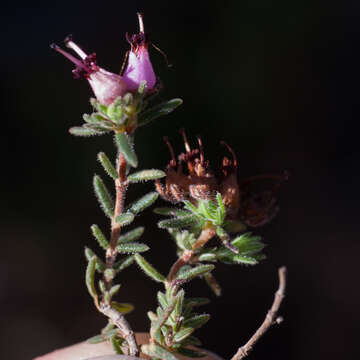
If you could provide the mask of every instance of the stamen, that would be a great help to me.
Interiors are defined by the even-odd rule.
[[[78,55],[79,55],[82,60],[84,60],[86,59],[88,55],[76,44],[72,41],[72,39],[71,35],[70,35],[66,37],[64,41],[66,46],[67,47],[71,49]]]
[[[163,51],[153,43],[151,41],[151,45],[163,56],[166,63],[167,67],[169,67],[169,68],[173,66],[174,65],[170,64],[169,65],[168,58],[165,52]]]
[[[80,68],[87,72],[88,70],[88,68],[84,65],[82,61],[76,58],[72,55],[68,53],[55,44],[54,43],[50,45],[50,47],[64,56],[75,64]]]
[[[181,127],[180,132],[183,137],[184,142],[186,151],[190,153],[191,151],[191,149],[187,139],[186,134],[184,128],[182,128]]]
[[[129,52],[131,51],[127,51],[124,58],[120,72],[120,76],[123,76],[123,72],[124,73],[127,62],[129,56]]]
[[[200,164],[203,165],[204,163],[204,151],[202,141],[200,137],[198,136],[197,135],[198,144],[199,142],[200,158]]]
[[[228,151],[232,154],[233,160],[233,164],[234,168],[237,168],[238,162],[237,163],[237,158],[233,150],[225,141],[221,141],[220,143],[225,146],[227,147]]]
[[[143,14],[139,12],[137,13],[139,24],[139,31],[140,33],[144,33],[144,27],[143,18]]]
[[[167,145],[169,149],[171,156],[172,160],[171,161],[173,166],[177,165],[176,164],[176,160],[174,151],[172,146],[167,136],[164,136],[163,139]]]

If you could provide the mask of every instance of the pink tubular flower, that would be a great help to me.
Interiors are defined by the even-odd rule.
[[[146,80],[147,87],[147,91],[151,91],[154,87],[157,81],[150,59],[148,51],[148,46],[149,42],[147,36],[144,32],[144,28],[142,16],[139,12],[138,14],[139,22],[139,34],[135,34],[130,36],[126,33],[126,37],[131,46],[131,49],[129,53],[127,66],[123,74],[123,80],[126,84],[129,91],[136,91],[142,82]]]
[[[55,44],[50,45],[52,48],[63,55],[75,64],[76,67],[73,72],[76,78],[86,78],[89,82],[96,97],[99,102],[107,106],[111,104],[116,98],[125,94],[128,89],[125,82],[123,80],[119,75],[109,72],[99,67],[96,62],[96,55],[95,53],[88,55],[76,44],[72,40],[69,36],[65,41],[66,46],[74,51],[81,59],[78,59],[72,55],[65,51]]]

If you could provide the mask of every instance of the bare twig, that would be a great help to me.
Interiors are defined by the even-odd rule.
[[[282,318],[277,316],[277,313],[280,307],[282,301],[285,296],[286,280],[286,267],[282,267],[278,269],[279,281],[279,287],[275,295],[273,303],[265,318],[265,319],[261,325],[258,329],[245,345],[239,348],[237,352],[232,358],[231,360],[240,360],[246,357],[253,348],[256,343],[267,331],[272,325],[280,323],[282,320]]]
[[[111,320],[114,325],[118,328],[121,336],[125,339],[128,344],[129,348],[129,355],[134,356],[138,356],[139,352],[134,333],[131,329],[130,325],[122,314],[109,305],[101,304],[100,307],[100,311]]]
[[[121,152],[119,152],[118,170],[118,177],[115,181],[116,195],[114,214],[111,223],[111,234],[110,245],[106,253],[106,269],[112,269],[114,265],[118,253],[116,247],[121,230],[121,226],[119,222],[116,222],[116,218],[123,212],[126,191],[127,187],[126,168],[127,164],[125,158]],[[129,355],[138,356],[139,351],[133,331],[124,316],[110,305],[110,301],[106,302],[105,303],[104,298],[99,307],[100,311],[110,319],[118,328],[121,336],[125,339],[129,347]],[[106,278],[104,275],[104,280],[107,290],[110,290],[112,286],[112,279]]]

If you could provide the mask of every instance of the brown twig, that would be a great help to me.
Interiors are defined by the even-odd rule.
[[[216,232],[214,227],[212,226],[208,226],[203,229],[195,243],[193,245],[191,250],[187,250],[183,252],[182,256],[178,258],[178,259],[173,265],[170,270],[168,277],[168,281],[170,282],[175,279],[176,276],[181,267],[189,263],[191,260],[194,254],[195,250],[196,250],[202,247],[214,236]]]
[[[265,318],[265,319],[261,325],[258,329],[245,345],[239,348],[237,352],[232,358],[231,360],[240,360],[246,357],[260,338],[263,336],[272,325],[280,323],[282,320],[282,318],[277,316],[277,313],[280,307],[282,301],[285,296],[286,280],[286,267],[282,267],[278,269],[279,281],[279,287],[275,295],[273,303]]]
[[[124,211],[124,204],[127,185],[126,168],[127,164],[125,158],[121,152],[119,152],[118,169],[118,178],[115,180],[116,196],[114,212],[111,222],[111,234],[110,245],[106,253],[106,269],[112,269],[114,265],[118,253],[116,248],[121,229],[121,224],[115,220]],[[105,302],[104,298],[99,307],[100,311],[110,319],[117,327],[122,337],[127,341],[129,348],[129,355],[138,357],[139,351],[134,334],[129,324],[123,315],[113,308],[110,304]],[[106,278],[104,275],[104,281],[109,292],[112,286],[112,279]]]

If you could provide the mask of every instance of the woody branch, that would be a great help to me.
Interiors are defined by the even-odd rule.
[[[245,345],[239,348],[237,352],[232,358],[231,360],[240,360],[246,357],[260,338],[266,333],[271,326],[275,324],[279,324],[282,320],[282,318],[277,316],[277,313],[283,300],[285,296],[286,280],[286,267],[282,267],[278,269],[279,283],[279,287],[275,295],[273,303],[265,318],[265,319],[261,325],[258,329]]]

